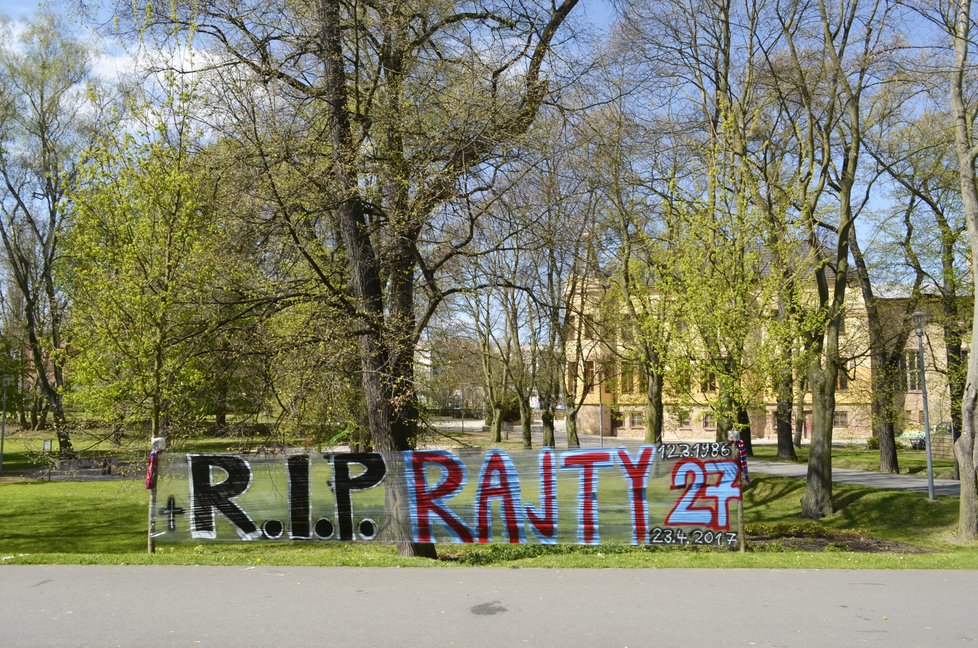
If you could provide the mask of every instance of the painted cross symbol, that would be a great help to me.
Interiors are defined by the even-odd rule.
[[[185,509],[181,507],[179,509],[175,504],[175,498],[171,495],[167,501],[167,506],[158,512],[167,514],[167,532],[176,532],[176,516],[185,514]]]

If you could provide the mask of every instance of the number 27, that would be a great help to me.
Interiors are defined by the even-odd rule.
[[[739,466],[734,460],[702,462],[697,459],[687,459],[678,463],[673,470],[671,489],[685,489],[682,495],[665,519],[666,525],[686,526],[701,526],[717,530],[729,530],[728,501],[741,498],[741,490],[736,481],[739,474]],[[707,476],[720,475],[718,484],[707,484]],[[697,500],[707,500],[697,507]]]

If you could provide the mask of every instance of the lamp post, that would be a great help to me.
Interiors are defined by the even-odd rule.
[[[600,446],[604,447],[604,436],[603,413],[603,377],[599,369],[596,375],[597,375],[597,384],[599,404],[598,417],[599,415],[599,434]]]
[[[936,501],[933,474],[932,449],[929,419],[923,345],[924,324],[926,323],[926,313],[922,311],[917,311],[912,314],[918,340],[918,357],[920,373],[924,418],[925,447],[927,463],[928,493],[929,501]]]

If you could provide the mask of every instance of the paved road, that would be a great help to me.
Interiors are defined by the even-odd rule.
[[[860,646],[915,647],[973,645],[978,639],[978,625],[974,621],[974,603],[978,598],[978,578],[974,573],[949,571],[627,570],[288,568],[0,566],[0,644],[6,648],[79,647],[337,646],[537,646],[541,647],[614,646],[779,646],[824,648]]]

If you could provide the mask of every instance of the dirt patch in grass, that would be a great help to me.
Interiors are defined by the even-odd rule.
[[[898,541],[879,539],[859,532],[830,529],[814,525],[781,528],[777,527],[749,530],[747,534],[747,551],[767,552],[774,551],[806,551],[817,552],[834,551],[868,553],[892,553],[915,554],[934,553],[934,550],[920,547]]]

